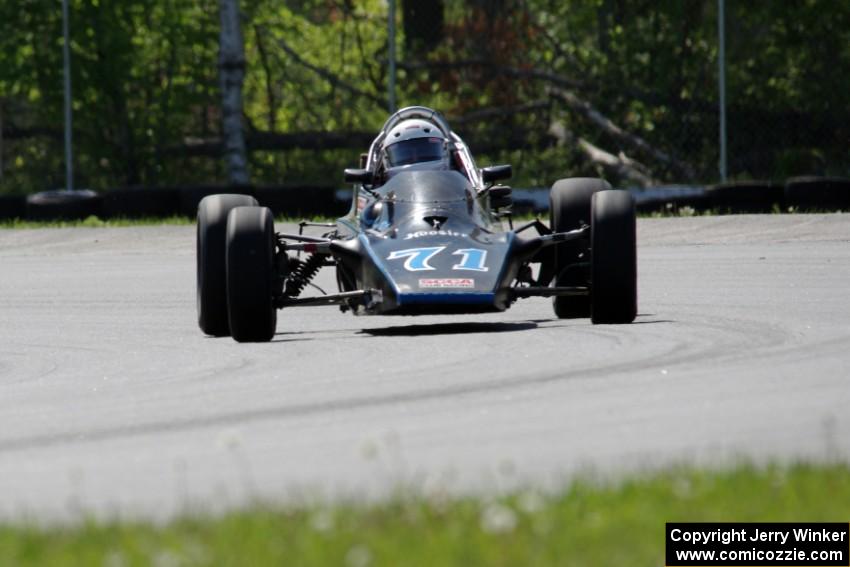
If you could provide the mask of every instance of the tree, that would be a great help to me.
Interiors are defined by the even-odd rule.
[[[243,39],[241,30],[238,0],[220,0],[220,18],[221,22],[219,64],[221,96],[222,134],[227,175],[230,183],[236,185],[247,185],[249,181],[245,142],[242,123],[243,106],[242,99],[242,90],[246,68]]]
[[[73,57],[75,159],[78,184],[95,189],[137,184],[280,182],[337,183],[341,168],[352,164],[386,118],[387,6],[386,0],[222,0],[218,3],[171,0],[70,0]],[[711,182],[717,179],[717,11],[715,2],[631,0],[435,0],[428,2],[397,0],[405,22],[401,27],[398,93],[400,105],[421,104],[442,110],[482,164],[512,161],[517,186],[544,186],[567,175],[607,175],[614,184],[631,185],[644,174],[649,182]],[[810,0],[803,2],[739,2],[727,11],[727,75],[730,171],[733,176],[780,178],[803,174],[850,175],[850,107],[846,103],[850,74],[835,72],[850,65],[850,3]],[[0,192],[37,190],[59,186],[63,177],[62,134],[61,20],[54,0],[0,1],[0,103],[2,107],[3,175]]]

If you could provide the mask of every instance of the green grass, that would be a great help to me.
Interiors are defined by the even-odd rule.
[[[182,216],[175,216],[163,218],[144,218],[136,219],[120,218],[104,220],[94,216],[90,216],[82,220],[47,220],[43,221],[19,219],[15,219],[0,221],[0,229],[33,229],[56,228],[94,228],[140,226],[175,225],[193,225],[196,219]]]
[[[5,229],[82,228],[124,227],[133,226],[184,225],[191,225],[195,223],[194,217],[175,216],[163,218],[156,217],[136,219],[120,218],[103,220],[94,215],[82,220],[53,220],[41,221],[20,219],[0,220],[0,230]],[[713,209],[698,211],[690,207],[684,207],[678,208],[670,207],[665,209],[649,212],[638,212],[638,218],[670,218],[704,216],[719,216],[727,213],[721,210]],[[548,223],[548,214],[521,213],[513,217],[513,221],[518,224],[540,218]],[[288,217],[277,217],[275,222],[296,224],[305,219]],[[784,210],[774,207],[773,211],[766,214],[795,214],[800,212],[792,208]],[[327,217],[309,219],[313,222],[334,222],[337,218]],[[807,210],[806,213],[817,213],[822,214],[837,212],[831,210],[815,211]]]
[[[730,470],[710,472],[687,467],[643,475],[609,484],[577,479],[559,494],[545,496],[535,491],[522,491],[492,500],[410,496],[375,505],[340,504],[332,506],[256,507],[215,517],[189,516],[158,527],[147,523],[84,521],[70,527],[47,527],[35,525],[0,525],[0,565],[261,565],[414,565],[418,566],[531,565],[613,566],[663,565],[665,521],[847,521],[850,514],[850,468],[845,464],[756,467],[741,465]]]

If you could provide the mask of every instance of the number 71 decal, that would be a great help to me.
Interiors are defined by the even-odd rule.
[[[388,256],[387,260],[405,259],[404,268],[409,271],[417,271],[436,270],[429,262],[432,258],[444,250],[444,246],[432,247],[414,248],[394,251]],[[452,270],[465,270],[486,272],[489,268],[485,266],[487,251],[479,249],[467,248],[453,251],[452,256],[461,256],[460,262],[452,266]]]
[[[453,266],[453,270],[469,270],[487,272],[488,268],[484,266],[487,254],[486,250],[467,248],[469,249],[459,249],[452,253],[452,255],[461,255],[463,260]]]

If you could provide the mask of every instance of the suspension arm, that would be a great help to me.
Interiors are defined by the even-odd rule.
[[[555,244],[590,237],[590,226],[584,224],[581,228],[566,232],[546,234],[538,237],[539,241],[543,243],[543,247],[549,246]]]
[[[283,251],[300,251],[324,255],[330,255],[331,253],[330,248],[331,240],[325,241],[314,241],[290,243],[282,241],[279,241],[279,245]]]
[[[552,287],[534,286],[532,287],[515,287],[510,290],[512,295],[516,298],[539,297],[566,296],[585,296],[589,295],[589,288],[585,286],[572,286]]]
[[[311,306],[334,305],[348,304],[353,301],[368,305],[382,302],[382,291],[375,289],[366,289],[327,295],[304,298],[297,298],[281,297],[277,299],[276,304],[278,308],[297,306]]]

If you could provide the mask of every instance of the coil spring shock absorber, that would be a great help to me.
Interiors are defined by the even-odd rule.
[[[325,263],[324,255],[312,254],[305,260],[301,260],[290,258],[290,269],[285,288],[285,295],[291,298],[298,297],[304,289],[315,276]]]

